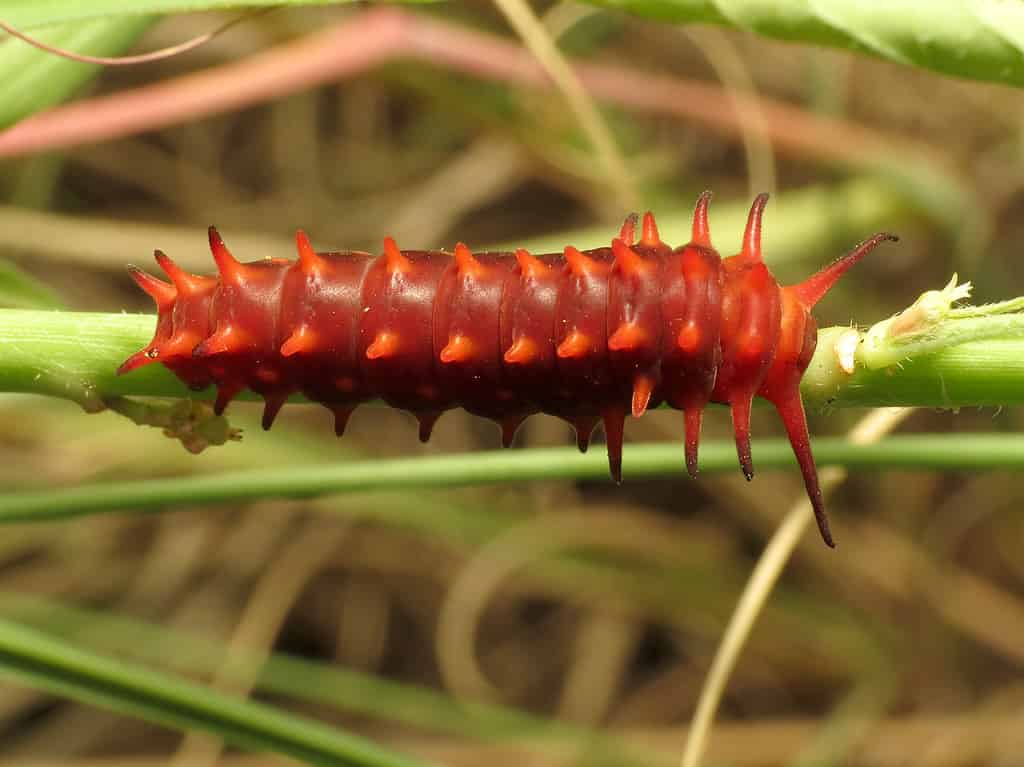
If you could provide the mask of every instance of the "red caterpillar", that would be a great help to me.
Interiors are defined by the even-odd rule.
[[[691,243],[674,249],[661,242],[652,214],[646,213],[636,242],[637,214],[630,215],[610,247],[582,251],[567,246],[563,254],[473,253],[460,242],[453,252],[401,250],[387,237],[381,257],[355,251],[316,253],[303,231],[296,234],[298,259],[239,263],[211,226],[208,238],[219,277],[188,275],[159,250],[154,254],[171,285],[130,266],[132,277],[158,304],[155,339],[118,368],[120,374],[159,360],[192,388],[218,387],[215,410],[219,415],[242,389],[251,388],[266,400],[262,426],[268,430],[288,395],[298,391],[333,410],[338,437],[358,403],[377,398],[416,415],[424,442],[442,411],[458,406],[499,423],[506,448],[523,420],[537,411],[557,415],[575,426],[579,448],[585,451],[594,425],[603,420],[612,477],[620,482],[624,419],[663,401],[685,413],[685,453],[688,472],[695,475],[702,412],[709,401],[730,405],[740,464],[748,480],[753,476],[749,437],[750,406],[754,395],[770,400],[779,411],[801,469],[823,540],[832,547],[798,385],[815,349],[818,329],[809,312],[847,269],[891,235],[879,233],[799,285],[780,287],[761,259],[761,219],[768,195],[758,195],[751,209],[740,253],[723,260],[711,246],[707,217],[710,193],[704,192],[696,205]]]

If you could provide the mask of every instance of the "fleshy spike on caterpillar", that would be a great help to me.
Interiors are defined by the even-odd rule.
[[[358,403],[377,398],[416,415],[424,442],[441,412],[458,406],[499,423],[506,448],[525,417],[540,412],[559,416],[575,427],[580,450],[586,450],[594,426],[603,421],[612,477],[620,482],[624,419],[664,402],[684,413],[686,468],[695,476],[702,413],[709,401],[730,405],[739,460],[746,478],[753,478],[748,422],[753,396],[770,400],[782,417],[825,543],[833,545],[811,450],[799,384],[815,349],[818,331],[810,310],[851,266],[892,235],[881,232],[800,284],[781,287],[762,262],[761,225],[767,194],[758,195],[751,208],[740,253],[724,259],[712,248],[708,220],[709,192],[698,199],[690,243],[674,249],[662,242],[653,215],[630,215],[609,247],[581,251],[568,245],[562,254],[475,253],[459,242],[453,252],[403,251],[388,237],[380,256],[354,251],[316,253],[303,231],[296,234],[298,259],[237,262],[213,227],[208,232],[218,277],[189,275],[159,250],[154,255],[170,284],[130,266],[132,278],[156,301],[158,316],[154,340],[119,367],[120,374],[160,361],[192,388],[217,387],[216,411],[219,415],[239,392],[249,387],[266,399],[263,427],[269,429],[286,398],[297,391],[332,410],[338,437]]]

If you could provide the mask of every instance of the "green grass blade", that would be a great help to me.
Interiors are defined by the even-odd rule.
[[[607,459],[596,450],[584,456],[569,448],[540,448],[509,451],[484,451],[464,454],[364,461],[222,473],[214,475],[91,484],[64,489],[19,492],[0,496],[0,523],[51,520],[119,510],[154,510],[182,504],[194,505],[280,497],[297,498],[375,490],[391,491],[543,480],[607,479]],[[814,448],[818,466],[841,465],[853,468],[883,468],[965,470],[1024,467],[1024,436],[972,433],[969,453],[964,453],[964,435],[897,436],[869,446],[855,445],[840,439],[817,439]],[[634,444],[625,450],[624,473],[629,478],[678,476],[684,473],[680,444]],[[755,441],[753,451],[758,469],[792,469],[795,464],[788,441],[778,439]],[[701,447],[701,471],[735,471],[735,447],[728,441],[715,441]]]
[[[619,753],[620,763],[636,763],[640,753],[629,755],[624,744],[601,733],[495,705],[454,698],[444,693],[282,653],[273,653],[266,657],[256,684],[257,689],[349,712],[436,732],[485,740],[529,739],[535,746],[550,746],[563,751],[568,748],[587,749],[600,745],[606,754]],[[13,593],[0,593],[0,613],[83,645],[187,674],[213,675],[226,661],[225,645],[199,635],[119,615]],[[259,654],[236,655],[253,662],[263,659]]]
[[[0,306],[14,308],[37,309],[54,309],[61,308],[63,303],[54,291],[48,286],[27,273],[10,261],[0,260]]]
[[[370,742],[319,723],[260,704],[217,693],[202,686],[117,659],[92,653],[33,629],[0,618],[0,674],[32,686],[74,700],[177,729],[205,731],[244,749],[281,753],[312,765],[366,767],[414,767],[422,763],[382,750]]]
[[[97,74],[101,66],[73,61],[35,48],[17,39],[0,37],[0,79],[3,95],[0,99],[0,127],[10,125],[26,116],[63,102]],[[35,36],[47,44],[94,56],[115,56],[128,49],[154,20],[152,16],[132,15],[68,25],[39,31]],[[0,19],[18,25],[5,4],[0,4]],[[91,7],[92,3],[81,3],[81,7]]]
[[[306,6],[343,4],[353,0],[90,0],[86,2],[79,0],[2,0],[0,4],[0,18],[16,27],[29,28],[73,21],[82,21],[119,16],[126,17],[143,14],[163,14],[202,11],[225,11],[278,6]]]

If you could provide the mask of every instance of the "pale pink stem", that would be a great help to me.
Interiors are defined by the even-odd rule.
[[[156,84],[68,104],[28,118],[0,133],[0,157],[66,148],[131,135],[261,103],[366,70],[393,57],[396,49],[401,49],[402,29],[410,20],[406,15],[386,10],[363,14],[351,21],[236,62],[174,78]]]
[[[550,87],[550,82],[530,54],[512,41],[398,9],[376,7],[326,30],[235,62],[128,91],[69,104],[28,118],[0,133],[0,157],[14,156],[113,139],[238,109],[363,72],[394,59],[414,59],[486,79],[536,87]],[[596,98],[638,111],[684,118],[729,135],[740,136],[744,95],[727,96],[719,86],[650,74],[613,65],[585,62],[575,65],[580,79]],[[756,104],[765,117],[768,138],[779,151],[845,162],[877,164],[896,153],[915,155],[938,166],[945,162],[935,153],[922,151],[919,145],[888,137],[845,121],[812,115],[797,107],[759,97]]]

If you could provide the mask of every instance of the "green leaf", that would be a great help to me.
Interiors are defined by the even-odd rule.
[[[264,704],[230,697],[191,682],[122,660],[89,652],[13,621],[0,619],[0,675],[77,701],[180,730],[200,730],[222,738],[229,743],[249,750],[279,752],[313,765],[365,767],[414,767],[422,763],[384,751],[370,742],[306,718],[293,715]]]
[[[51,309],[62,308],[63,303],[57,295],[47,286],[8,261],[0,259],[0,306],[13,308],[34,309]]]
[[[954,76],[1024,86],[1024,3],[995,0],[888,0],[872,2],[861,0],[688,0],[588,0],[592,3],[663,21],[683,23],[705,22],[747,30],[772,38],[844,48]]]
[[[748,30],[772,38],[844,48],[954,76],[1024,86],[1024,4],[1002,0],[887,0],[881,3],[858,0],[696,0],[588,0],[592,3],[662,21],[682,23],[706,22]],[[29,28],[72,21],[78,22],[122,16],[253,7],[339,4],[348,0],[117,0],[8,0],[0,3],[0,18],[18,27]]]
[[[0,43],[0,80],[3,84],[3,97],[0,101],[0,128],[12,124],[26,116],[63,102],[99,72],[101,66],[78,62],[35,48],[18,39],[9,38]],[[136,15],[119,18],[81,23],[40,31],[35,36],[47,44],[94,56],[115,56],[128,49],[153,21],[153,17]],[[14,23],[9,15],[0,15],[7,23]],[[8,14],[5,6],[0,6],[0,14]]]
[[[90,0],[86,2],[79,0],[0,0],[0,17],[9,24],[23,29],[72,21],[83,21],[121,16],[127,17],[145,14],[159,14],[213,10],[225,10],[277,6],[325,5],[346,3],[352,0]]]

